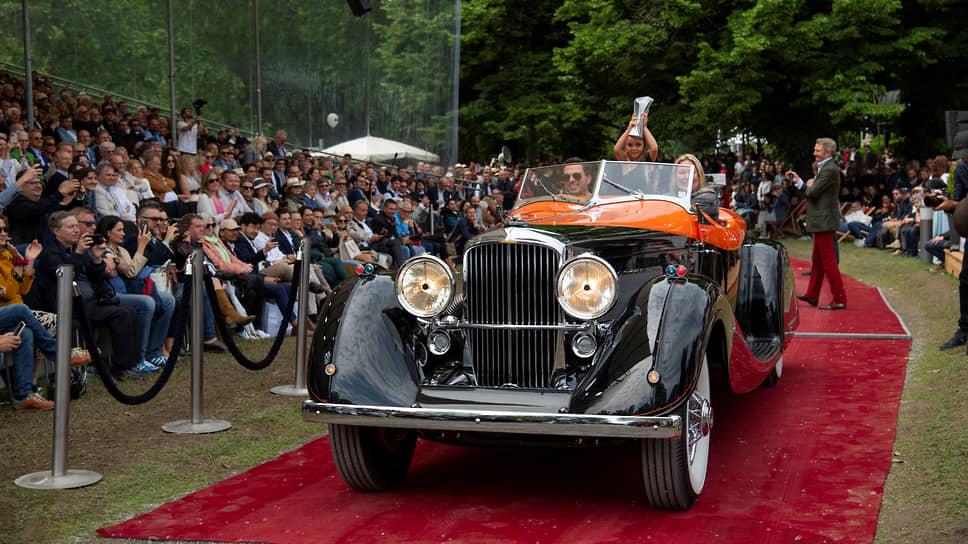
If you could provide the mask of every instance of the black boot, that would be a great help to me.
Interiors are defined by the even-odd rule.
[[[948,341],[941,345],[939,349],[943,351],[946,350],[961,346],[966,344],[966,340],[968,340],[968,333],[962,329],[958,329],[954,334]]]

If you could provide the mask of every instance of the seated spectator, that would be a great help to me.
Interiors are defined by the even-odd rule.
[[[394,218],[396,225],[397,235],[405,249],[407,254],[407,258],[428,252],[421,245],[421,232],[418,225],[411,217],[412,203],[406,199],[401,201],[397,208],[397,212]]]
[[[51,410],[55,403],[45,400],[35,389],[32,380],[34,361],[34,351],[35,345],[50,360],[56,359],[56,341],[25,305],[21,303],[0,307],[0,353],[11,353],[13,361],[13,383],[9,385],[13,399],[12,403],[15,410]],[[25,326],[18,336],[13,332],[21,321]],[[2,296],[4,288],[0,286],[0,296]]]
[[[213,168],[201,176],[201,187],[199,191],[197,206],[198,213],[203,216],[208,216],[214,218],[216,223],[219,224],[226,219],[232,217],[235,208],[239,203],[235,200],[230,200],[227,205],[218,197],[219,179],[223,171],[218,168]]]
[[[129,341],[130,327],[138,321],[134,310],[120,305],[114,291],[105,279],[105,265],[103,257],[107,249],[104,243],[93,245],[93,238],[89,235],[81,237],[78,217],[69,212],[59,211],[51,215],[49,225],[53,238],[43,249],[37,261],[35,280],[42,310],[54,312],[57,307],[57,268],[62,264],[74,265],[75,280],[81,293],[82,302],[88,319],[94,327],[109,327],[114,356],[111,365],[111,371],[116,379],[146,379],[147,374],[135,368],[140,364],[139,345]],[[81,207],[85,218],[90,218],[90,211]]]
[[[373,234],[367,241],[368,246],[377,252],[390,254],[393,259],[392,269],[398,269],[409,256],[409,250],[404,248],[402,240],[398,237],[395,219],[397,205],[395,200],[387,198],[383,203],[380,214],[371,220],[370,227]]]
[[[9,220],[10,236],[14,244],[24,244],[35,240],[43,242],[47,239],[48,231],[47,218],[52,212],[66,210],[82,205],[84,201],[75,201],[80,189],[80,184],[75,180],[65,181],[61,186],[55,197],[43,197],[43,183],[40,179],[40,166],[35,166],[21,172],[15,184],[21,190],[3,210]]]
[[[202,215],[204,227],[203,236],[199,242],[208,260],[220,271],[234,276],[247,274],[253,272],[253,267],[241,261],[225,248],[217,235],[217,225],[214,218]],[[241,328],[255,320],[255,315],[242,315],[237,311],[232,299],[233,294],[229,283],[223,282],[216,282],[216,296],[221,310],[228,324]],[[235,229],[239,228],[233,219],[229,227]]]
[[[176,187],[175,180],[163,175],[162,170],[162,160],[160,155],[150,151],[143,156],[144,166],[144,176],[148,181],[155,198],[164,203],[173,202],[178,199],[174,191]]]
[[[874,246],[876,243],[876,238],[884,221],[889,219],[893,211],[893,206],[889,196],[885,195],[884,196],[879,207],[875,208],[870,214],[870,220],[869,224],[856,224],[856,221],[848,221],[848,229],[855,238],[855,245],[860,248]]]
[[[913,210],[913,215],[902,220],[899,232],[900,248],[892,254],[911,257],[917,257],[920,243],[920,220],[921,222],[920,210],[923,199],[919,196],[912,196],[910,200]]]
[[[24,303],[24,298],[32,289],[34,277],[34,264],[42,249],[42,245],[35,240],[24,248],[23,256],[10,241],[7,219],[0,214],[0,307]],[[42,311],[34,310],[34,315],[44,326],[52,337],[56,334],[56,314]],[[32,383],[36,386],[42,360],[35,358],[34,362]]]
[[[297,177],[289,177],[286,182],[284,195],[280,203],[279,210],[287,210],[290,212],[296,212],[306,204],[303,198],[303,187],[306,183]]]
[[[146,221],[140,226],[136,240],[137,246],[133,256],[121,245],[125,238],[124,223],[116,216],[106,216],[99,221],[96,232],[106,240],[108,250],[105,254],[106,274],[119,297],[121,305],[131,307],[137,312],[139,326],[142,364],[139,369],[151,371],[165,365],[167,360],[163,350],[169,325],[175,306],[175,298],[169,293],[160,291],[150,282],[145,281],[150,272],[150,268],[146,268],[147,259],[145,252],[153,237]]]
[[[255,212],[261,216],[268,212],[274,212],[278,206],[276,200],[272,198],[270,193],[271,189],[271,184],[262,177],[254,179],[254,192],[255,194],[252,207]]]
[[[125,190],[128,200],[135,204],[136,206],[149,199],[155,199],[154,194],[148,181],[143,174],[143,167],[141,163],[138,159],[130,159],[125,162],[120,154],[114,154],[110,161],[119,173],[119,186]]]
[[[476,209],[472,206],[467,206],[464,212],[464,216],[457,226],[457,236],[453,238],[458,254],[463,254],[466,243],[476,236],[484,231],[484,227],[477,222]]]
[[[304,207],[300,212],[303,219],[304,229],[304,236],[309,237],[309,241],[313,265],[320,268],[329,286],[335,286],[349,276],[341,259],[339,259],[331,246],[325,242],[322,233],[322,224],[317,222],[317,213],[321,215],[322,211]]]
[[[128,198],[126,192],[119,185],[119,176],[113,165],[106,161],[102,161],[96,169],[97,184],[95,188],[95,198],[98,217],[116,216],[125,221],[134,223],[136,215],[136,208]]]
[[[242,214],[252,210],[245,201],[244,196],[239,192],[240,182],[240,176],[235,170],[224,170],[219,177],[218,198],[227,211],[231,205],[231,211],[225,214],[225,218],[236,218]]]

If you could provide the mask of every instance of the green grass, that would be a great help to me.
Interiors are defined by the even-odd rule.
[[[34,524],[38,532],[29,539],[33,542],[79,542],[96,540],[94,529],[122,521],[215,483],[302,445],[325,430],[325,426],[301,422],[290,405],[248,415],[234,422],[232,428],[224,432],[210,435],[194,444],[146,452],[141,461],[107,475],[95,485],[82,489],[44,492],[18,489],[10,499],[18,504],[14,512],[19,512],[25,517],[2,522],[2,526]],[[17,542],[8,534],[0,534],[0,542]],[[45,512],[43,525],[35,524],[38,512]]]

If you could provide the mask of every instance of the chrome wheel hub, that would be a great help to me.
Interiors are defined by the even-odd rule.
[[[713,426],[714,420],[712,407],[708,400],[697,391],[694,391],[689,399],[687,410],[688,414],[687,429],[689,462],[692,463],[695,459],[696,450],[700,440],[708,436]]]

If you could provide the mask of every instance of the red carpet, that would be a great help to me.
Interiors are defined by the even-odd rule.
[[[908,337],[909,333],[893,312],[886,305],[878,289],[862,283],[848,276],[842,275],[843,281],[847,296],[847,309],[842,311],[820,311],[802,302],[799,303],[800,323],[797,334],[808,333],[868,335],[895,335]],[[801,294],[806,292],[810,278],[800,273],[810,270],[810,263],[806,261],[792,260],[797,292]],[[830,303],[832,298],[828,282],[824,281],[819,299],[821,306]]]
[[[97,531],[107,537],[200,541],[278,543],[460,542],[472,543],[543,542],[591,543],[604,542],[742,542],[771,543],[872,542],[889,462],[910,340],[831,338],[797,338],[784,359],[784,374],[778,386],[741,396],[721,393],[712,398],[717,411],[707,485],[699,502],[688,512],[653,511],[643,503],[636,447],[590,450],[478,449],[419,442],[413,466],[404,485],[393,493],[367,494],[350,491],[336,474],[326,438],[132,520]],[[849,281],[848,308],[861,299],[880,300],[857,292],[860,283]],[[804,323],[821,323],[813,308],[803,310]],[[876,310],[897,321],[883,303]],[[850,316],[853,310],[821,313]]]

